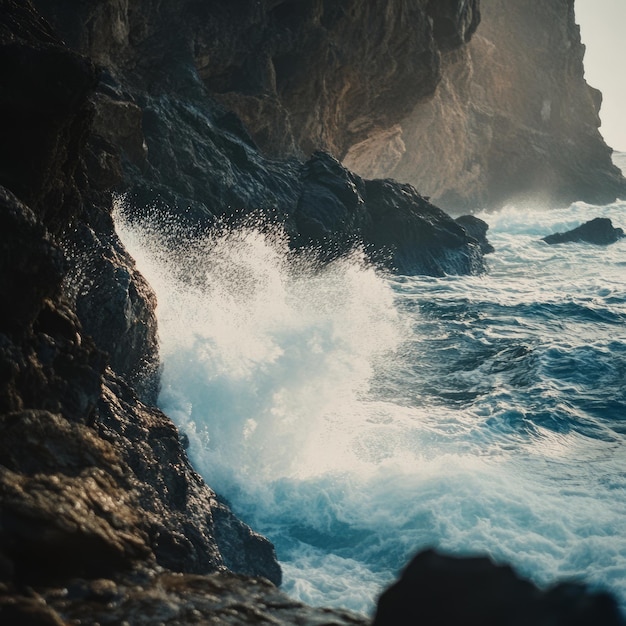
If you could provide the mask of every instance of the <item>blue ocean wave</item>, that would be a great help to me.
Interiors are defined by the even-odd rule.
[[[626,286],[624,280],[624,241],[605,248],[581,244],[548,247],[539,238],[602,214],[624,228],[626,203],[595,207],[579,203],[559,211],[522,212],[514,208],[483,217],[492,224],[490,238],[495,247],[486,275],[475,277],[390,277],[369,266],[358,253],[323,268],[292,257],[283,235],[253,228],[222,231],[190,242],[184,251],[172,250],[146,225],[128,224],[118,215],[119,232],[157,293],[161,348],[164,364],[161,406],[189,436],[192,463],[243,518],[274,541],[285,573],[285,590],[305,602],[371,611],[377,595],[416,550],[432,545],[456,553],[486,553],[508,563],[543,586],[567,576],[615,591],[626,609],[626,345]]]

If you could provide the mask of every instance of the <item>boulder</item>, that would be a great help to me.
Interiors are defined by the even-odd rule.
[[[402,185],[392,180],[364,180],[349,171],[327,153],[318,152],[305,164],[302,179],[302,189],[295,211],[287,216],[287,224],[294,222],[297,235],[291,242],[296,247],[313,247],[328,257],[346,250],[355,244],[362,245],[371,260],[385,267],[404,274],[420,274],[440,276],[446,274],[479,274],[485,269],[481,251],[477,242],[447,214],[433,205],[410,185]]]
[[[613,227],[611,220],[608,218],[603,218],[597,217],[569,231],[561,233],[555,233],[542,238],[542,240],[549,244],[555,244],[571,242],[585,242],[597,245],[608,245],[615,242],[624,237],[624,232],[622,228]]]
[[[553,624],[561,626],[622,626],[624,622],[614,599],[606,593],[593,592],[578,583],[563,583],[543,591],[530,582],[518,576],[510,566],[497,565],[489,557],[452,557],[429,549],[418,554],[408,565],[397,582],[386,590],[379,599],[373,626],[412,626],[416,624],[436,624],[440,626],[455,626],[459,624],[479,624],[485,626],[512,626],[536,624]]]

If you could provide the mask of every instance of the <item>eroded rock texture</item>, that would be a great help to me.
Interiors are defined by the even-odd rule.
[[[388,126],[407,114],[421,97],[432,94],[440,78],[440,53],[468,42],[480,19],[477,0],[375,0],[366,3],[353,0],[240,0],[231,3],[184,0],[176,3],[151,0],[90,3],[71,8],[61,1],[36,3],[47,18],[60,25],[67,41],[107,67],[126,66],[150,81],[159,80],[176,64],[181,70],[190,60],[211,93],[242,119],[264,152],[274,155],[300,154],[305,156],[320,148],[339,154],[374,128]]]
[[[280,570],[270,543],[239,521],[190,467],[176,428],[163,413],[140,402],[137,393],[153,398],[156,355],[154,296],[113,232],[110,183],[121,177],[119,155],[96,130],[93,97],[99,75],[92,62],[65,47],[29,3],[3,0],[0,34],[0,114],[3,141],[0,147],[0,538],[0,584],[4,593],[29,585],[56,583],[78,576],[95,577],[146,567],[201,573],[231,569],[280,582]]]
[[[229,573],[204,576],[163,572],[156,574],[137,574],[119,579],[101,578],[93,580],[77,579],[64,588],[51,587],[19,597],[4,598],[0,595],[0,618],[7,624],[30,624],[60,626],[67,623],[148,626],[159,624],[170,626],[186,626],[190,624],[230,625],[251,624],[301,625],[316,626],[366,626],[369,622],[366,618],[344,610],[315,608],[294,601],[266,580],[246,578]]]
[[[546,206],[567,204],[575,200],[604,203],[626,196],[626,182],[611,161],[611,150],[605,145],[598,130],[601,93],[587,85],[584,79],[583,59],[584,51],[574,13],[574,1],[545,0],[483,0],[480,7],[482,19],[477,31],[467,47],[447,53],[443,58],[442,80],[430,102],[419,102],[413,112],[398,125],[384,130],[351,147],[342,161],[363,176],[388,176],[414,184],[419,191],[432,197],[433,202],[450,210],[463,210],[475,207],[499,207],[508,202]]]
[[[319,147],[339,152],[373,127],[383,126],[404,116],[418,100],[433,91],[440,77],[440,52],[465,44],[480,19],[475,2],[435,2],[396,0],[390,3],[324,2],[317,0],[273,2],[204,3],[189,1],[174,3],[143,2],[90,5],[71,13],[62,2],[37,3],[68,40],[106,67],[97,88],[95,130],[99,139],[120,161],[124,180],[109,183],[126,192],[124,206],[131,221],[149,213],[157,222],[173,214],[192,229],[255,210],[284,225],[293,247],[316,246],[323,257],[340,253],[361,241],[374,259],[406,273],[475,273],[485,270],[480,249],[472,237],[415,191],[387,180],[384,192],[345,169]],[[106,324],[94,303],[126,297],[135,303],[135,293],[124,288],[123,275],[115,273],[118,284],[113,293],[93,289],[87,302],[96,313],[89,316],[91,327],[102,336],[115,333],[115,327]],[[311,153],[309,159],[270,159],[269,154],[301,155]],[[95,270],[111,271],[115,258]],[[107,42],[98,33],[109,33]]]
[[[345,252],[358,241],[374,259],[410,273],[475,273],[483,270],[484,223],[457,223],[409,186],[386,179],[365,181],[318,147],[341,153],[379,128],[387,129],[401,153],[396,124],[419,100],[432,93],[442,74],[441,60],[469,40],[479,20],[476,0],[402,0],[369,2],[306,0],[213,2],[202,0],[107,0],[79,3],[51,0],[0,0],[0,315],[0,622],[58,624],[73,620],[124,623],[364,623],[348,613],[308,609],[276,592],[281,573],[271,544],[240,521],[191,468],[175,426],[155,405],[159,370],[153,293],[114,233],[113,192],[124,193],[128,219],[174,214],[186,227],[183,237],[220,219],[233,219],[259,211],[284,226],[294,248],[315,246],[323,258]]]

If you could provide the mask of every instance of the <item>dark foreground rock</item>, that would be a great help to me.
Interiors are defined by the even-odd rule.
[[[145,567],[165,567],[171,570],[198,573],[231,570],[280,583],[281,573],[271,544],[236,518],[191,468],[176,428],[168,417],[140,400],[154,397],[156,346],[155,298],[114,233],[111,215],[112,198],[105,181],[121,171],[109,162],[110,151],[93,130],[95,112],[91,96],[97,83],[97,70],[90,61],[65,47],[29,3],[2,0],[0,30],[0,120],[3,132],[0,147],[0,453],[0,580],[11,590],[21,586],[64,581],[76,576],[101,577]]]
[[[413,626],[417,624],[444,626],[463,624],[487,626],[623,626],[624,621],[613,598],[604,593],[591,591],[579,584],[563,583],[543,591],[515,574],[510,567],[496,565],[486,557],[451,557],[428,550],[417,555],[407,567],[399,580],[382,594],[373,620],[344,610],[309,607],[290,598],[264,579],[244,577],[228,573],[217,573],[206,576],[145,570],[110,578],[74,578],[62,586],[47,585],[0,596],[0,622],[8,624],[115,624],[183,626],[189,624],[273,624],[317,626]]]
[[[486,557],[462,558],[446,556],[430,550],[417,555],[405,569],[399,581],[383,593],[378,604],[373,626],[412,626],[416,624],[436,624],[440,626],[456,626],[460,624],[474,624],[484,626],[552,625],[559,626],[619,626],[625,624],[616,603],[608,594],[591,592],[583,586],[575,583],[565,583],[543,591],[520,577],[508,566],[498,566]]]
[[[476,2],[452,2],[440,6],[424,0],[368,3],[366,7],[352,0],[329,4],[321,2],[240,2],[236,14],[230,9],[209,10],[190,0],[174,3],[142,0],[133,12],[122,12],[115,2],[84,6],[77,14],[57,0],[35,3],[69,41],[105,66],[94,96],[94,145],[120,165],[122,177],[117,179],[102,158],[91,158],[100,182],[125,193],[125,206],[131,220],[149,212],[151,221],[168,221],[172,213],[192,230],[254,211],[283,224],[293,247],[315,247],[323,257],[334,256],[362,242],[375,259],[406,273],[476,273],[484,270],[480,250],[449,217],[408,187],[386,180],[383,191],[342,167],[325,149],[338,151],[368,127],[399,116],[416,101],[432,92],[438,80],[441,51],[458,47],[470,38],[479,20]],[[100,305],[104,296],[119,300],[124,288],[90,290],[78,303],[90,330],[121,360],[104,327]],[[90,30],[96,28],[120,41],[115,45]],[[407,19],[412,25],[411,37],[400,36]],[[267,154],[290,154],[297,157],[279,160]]]
[[[31,211],[0,186],[0,221],[7,239],[0,246],[1,273],[0,298],[16,305],[4,308],[0,338],[0,370],[3,374],[0,392],[0,554],[6,579],[23,585],[73,576],[100,576],[134,568],[140,563],[155,563],[176,571],[207,572],[230,568],[241,573],[263,575],[279,584],[281,575],[271,544],[235,518],[190,466],[174,424],[158,410],[141,404],[134,391],[106,366],[106,357],[85,333],[63,294],[63,254]]]
[[[555,244],[571,242],[585,242],[600,245],[608,245],[615,242],[624,237],[624,233],[623,229],[614,227],[610,219],[598,217],[585,223],[580,226],[568,231],[561,233],[554,233],[541,239],[549,244]]]
[[[104,579],[71,581],[66,587],[43,589],[7,598],[0,597],[0,622],[9,625],[36,624],[40,625],[85,624],[149,626],[160,624],[171,626],[186,626],[190,624],[240,625],[247,624],[273,624],[319,626],[365,626],[370,622],[366,618],[347,611],[310,607],[291,599],[266,580],[246,578],[227,573],[204,576],[163,572],[158,574],[139,573],[121,580]]]

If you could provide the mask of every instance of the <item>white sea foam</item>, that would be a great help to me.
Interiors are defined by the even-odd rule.
[[[369,266],[358,252],[322,268],[311,259],[290,252],[281,230],[252,224],[207,234],[174,247],[146,223],[131,226],[119,212],[115,219],[122,238],[157,293],[161,347],[164,365],[161,405],[190,437],[192,462],[212,486],[228,498],[237,512],[275,542],[285,572],[285,589],[304,602],[371,611],[377,594],[417,549],[433,545],[455,553],[481,552],[510,563],[542,585],[563,577],[577,577],[615,590],[626,604],[626,487],[624,438],[619,415],[603,421],[595,418],[598,385],[618,389],[625,370],[611,355],[626,351],[620,316],[626,316],[622,242],[600,250],[586,245],[548,247],[539,237],[604,214],[624,228],[623,204],[595,208],[579,203],[564,211],[525,213],[512,209],[486,216],[497,251],[490,261],[490,274],[480,277],[388,277]]]

